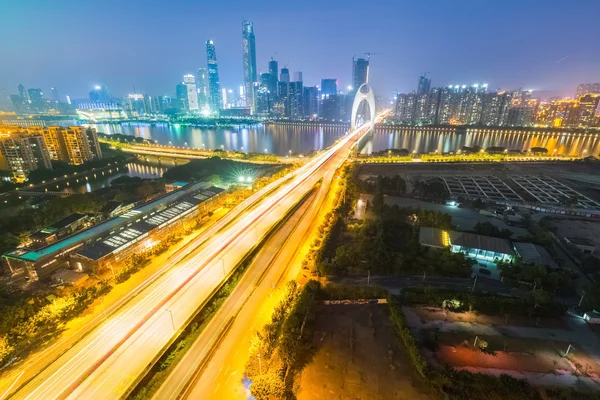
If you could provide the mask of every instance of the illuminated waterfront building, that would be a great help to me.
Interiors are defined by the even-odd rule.
[[[206,42],[207,62],[209,89],[209,106],[211,112],[217,114],[221,108],[221,98],[219,76],[218,66],[215,46],[213,40],[209,40]]]
[[[198,100],[198,95],[196,87],[196,77],[192,74],[188,74],[183,76],[183,83],[186,85],[188,102],[188,107],[189,111],[199,111]]]
[[[42,135],[17,126],[0,125],[0,169],[4,170],[11,171],[14,180],[21,182],[25,180],[30,172],[39,168],[52,169],[51,158]]]
[[[278,80],[279,82],[278,75],[278,62],[272,58],[271,59],[268,64],[270,79],[269,90],[272,96],[276,97],[278,92]]]
[[[182,82],[176,86],[176,91],[177,107],[178,109],[187,111],[189,110],[188,93],[188,89],[186,84]]]
[[[208,73],[206,68],[199,68],[197,72],[196,79],[196,83],[198,95],[197,94],[198,100],[198,105],[200,110],[204,110],[208,107],[209,89],[208,77]]]
[[[252,22],[247,21],[243,21],[242,26],[243,48],[243,58],[244,80],[246,91],[246,93],[254,93],[254,84],[257,80],[256,54],[255,43],[255,36]],[[254,108],[252,96],[249,96],[247,100],[247,107]]]
[[[65,127],[51,126],[49,127],[34,127],[28,128],[29,132],[42,135],[52,160],[61,161],[74,165],[78,165],[90,160],[102,158],[102,153],[100,147],[96,130],[90,127],[77,126]]]
[[[144,96],[140,94],[129,94],[127,97],[127,110],[131,115],[135,116],[139,116],[147,113],[147,110]]]

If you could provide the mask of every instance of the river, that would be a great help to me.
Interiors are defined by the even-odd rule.
[[[347,131],[346,127],[323,127],[275,125],[259,125],[248,127],[216,128],[202,128],[183,126],[176,124],[128,124],[102,124],[92,125],[99,132],[110,134],[118,133],[155,140],[162,144],[171,144],[177,146],[187,146],[195,148],[235,150],[286,155],[290,150],[295,154],[324,149],[331,145]],[[521,131],[515,130],[516,134],[503,131],[480,133],[469,130],[465,133],[441,132],[433,128],[424,127],[419,129],[378,129],[363,147],[362,152],[369,153],[392,148],[405,149],[419,153],[448,152],[455,152],[465,146],[480,146],[484,148],[495,146],[504,147],[511,150],[526,151],[533,147],[546,147],[550,154],[576,155],[600,154],[600,136],[592,134],[545,133]]]
[[[67,187],[61,187],[62,191],[74,193],[87,193],[107,187],[109,187],[111,181],[122,176],[138,177],[148,179],[159,179],[170,165],[160,166],[137,162],[132,162],[127,164],[126,164],[128,171],[121,173],[121,172],[106,176],[105,178],[101,178],[79,185],[75,184]]]

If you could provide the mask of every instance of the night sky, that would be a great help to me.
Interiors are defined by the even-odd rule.
[[[30,88],[40,87],[50,96],[50,86],[56,86],[62,96],[69,94],[73,98],[84,98],[94,84],[105,84],[115,97],[134,92],[155,95],[174,95],[174,88],[185,73],[196,73],[197,68],[206,66],[205,40],[215,40],[222,87],[235,88],[243,82],[241,23],[245,18],[255,23],[258,71],[266,72],[268,59],[274,55],[281,67],[287,65],[291,72],[302,71],[305,85],[320,84],[320,78],[336,78],[343,89],[350,81],[352,55],[363,56],[363,52],[379,52],[371,60],[371,82],[377,94],[388,96],[397,91],[407,92],[415,89],[418,75],[428,71],[434,85],[489,83],[490,88],[515,89],[519,87],[543,91],[547,94],[573,95],[577,83],[600,81],[600,47],[597,30],[600,0],[553,1],[505,0],[421,0],[417,1],[331,0],[308,1],[180,0],[78,0],[0,0],[0,88],[16,94],[19,82]]]

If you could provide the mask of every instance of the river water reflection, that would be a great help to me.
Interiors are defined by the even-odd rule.
[[[105,124],[91,125],[101,132],[109,134],[118,133],[155,140],[162,144],[210,149],[222,148],[229,150],[273,153],[279,155],[286,155],[290,150],[294,153],[306,153],[313,150],[321,150],[331,145],[346,132],[347,127],[325,127],[270,125],[259,125],[248,127],[216,128],[201,128],[168,124]],[[393,148],[414,151],[418,153],[455,152],[465,146],[480,146],[484,148],[495,146],[504,147],[511,150],[526,151],[533,147],[546,147],[551,154],[575,155],[600,154],[600,136],[595,134],[553,133],[544,133],[521,131],[515,129],[514,133],[500,130],[493,132],[471,129],[458,133],[452,130],[443,131],[439,129],[425,127],[417,129],[378,129],[363,147],[362,152],[367,153]]]
[[[136,162],[132,162],[127,164],[126,165],[129,171],[121,173],[117,173],[113,175],[108,175],[104,178],[95,180],[79,185],[75,184],[61,189],[63,191],[75,193],[87,193],[104,188],[109,187],[111,181],[122,176],[138,177],[146,179],[157,179],[161,177],[166,170],[168,166],[160,166]]]

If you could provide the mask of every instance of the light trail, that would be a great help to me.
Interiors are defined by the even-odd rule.
[[[258,198],[265,196],[254,209],[241,216],[227,227],[214,235],[211,244],[187,259],[182,256],[173,259],[178,265],[167,272],[109,319],[52,364],[40,379],[35,379],[17,394],[15,398],[38,399],[87,398],[100,399],[110,399],[126,395],[172,340],[229,274],[237,264],[256,244],[256,237],[264,235],[314,184],[323,174],[318,172],[321,167],[331,167],[329,163],[338,152],[349,151],[355,140],[369,126],[362,126],[342,138],[329,149],[321,153],[294,172],[267,186],[247,200],[250,204]]]

